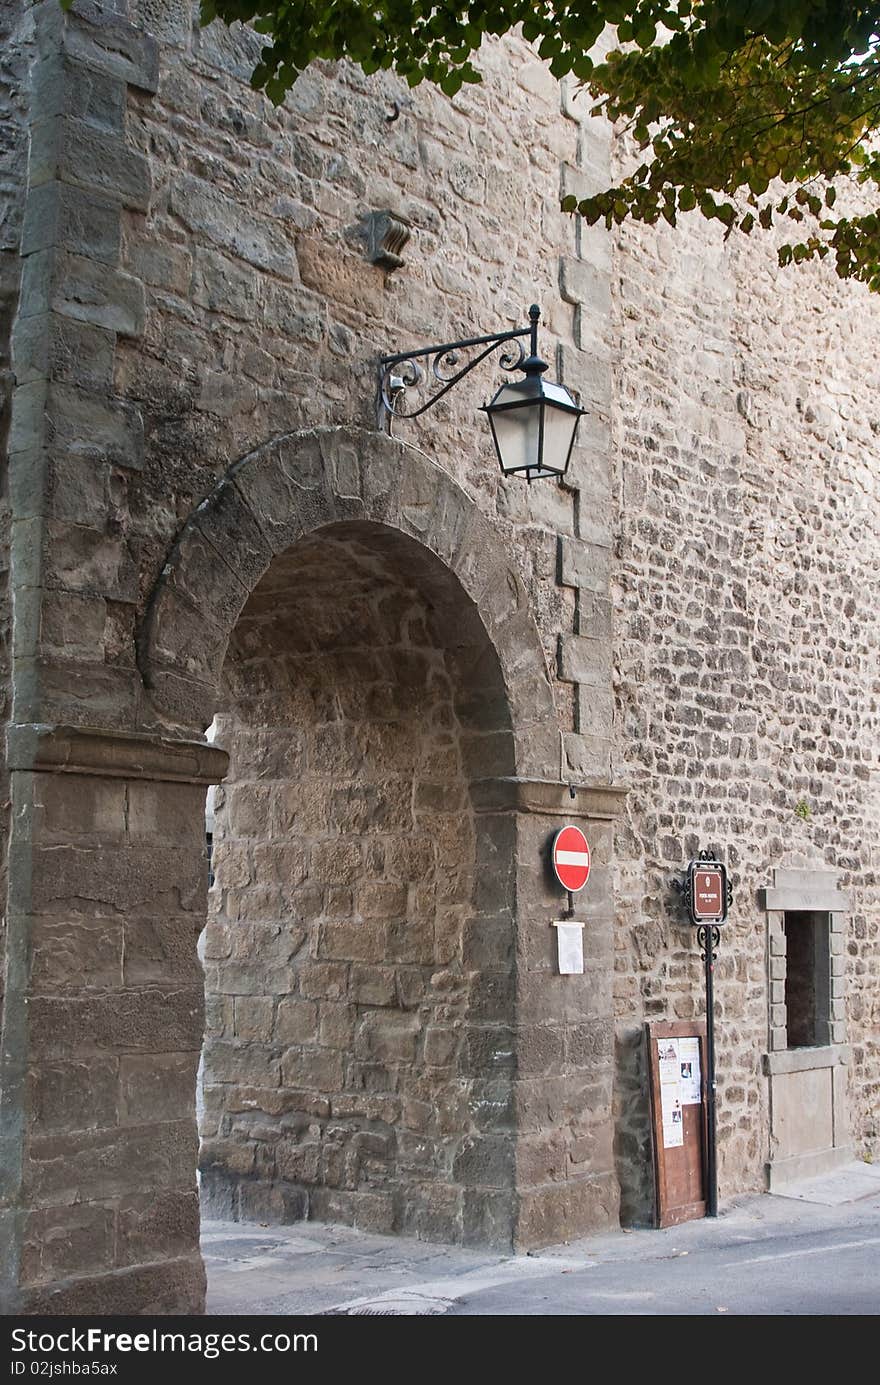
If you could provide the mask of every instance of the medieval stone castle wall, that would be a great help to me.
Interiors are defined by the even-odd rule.
[[[769,1084],[785,989],[765,889],[822,871],[831,891],[832,1029],[837,1095],[835,1145],[876,1152],[880,1049],[878,562],[877,303],[823,266],[780,272],[764,239],[729,241],[694,217],[670,228],[586,229],[559,211],[560,194],[603,187],[626,149],[517,37],[483,47],[484,82],[453,99],[342,63],[310,67],[278,111],[247,84],[260,42],[247,29],[198,28],[188,0],[74,6],[68,17],[45,1],[6,9],[12,119],[2,175],[15,190],[2,252],[14,389],[10,431],[14,726],[78,727],[117,738],[103,798],[74,751],[9,752],[23,794],[9,862],[34,861],[35,841],[73,845],[69,876],[41,894],[32,872],[9,906],[40,965],[23,982],[69,1038],[7,1019],[11,1041],[54,1074],[56,1096],[28,1098],[45,1146],[20,1278],[36,1286],[190,1255],[194,1212],[186,1108],[201,1036],[201,973],[192,946],[205,905],[182,854],[196,850],[205,767],[181,770],[168,744],[199,736],[213,716],[232,769],[218,796],[208,931],[203,1180],[218,1208],[239,1216],[334,1216],[379,1229],[470,1239],[552,1241],[579,1227],[650,1215],[652,1193],[643,1021],[702,1014],[701,960],[669,884],[692,854],[711,846],[728,862],[737,891],[716,971],[721,1196],[764,1187],[772,1140]],[[376,443],[375,359],[384,352],[523,325],[531,301],[542,305],[541,352],[588,410],[565,483],[502,481],[476,410],[497,384],[488,362],[383,453]],[[165,1190],[153,1216],[134,1168],[74,1216],[84,1260],[40,1258],[44,1228],[73,1213],[53,1161],[83,1157],[154,1108],[169,1133],[143,1177]],[[586,977],[554,977],[551,922],[561,905],[545,879],[543,851],[572,784],[587,805],[596,871],[584,897]],[[443,550],[482,615],[478,629],[432,568],[375,532],[380,509],[412,541]],[[388,273],[365,255],[369,213],[388,209],[413,226],[400,268]],[[478,785],[524,778],[567,790],[531,806],[516,828]],[[173,1022],[90,1031],[90,1013],[116,987],[124,1005],[157,1005]],[[126,737],[162,740],[161,786],[145,808]],[[117,852],[113,890],[77,876],[110,839]],[[40,787],[76,761],[67,799]],[[187,782],[188,821],[167,795],[170,782]],[[282,541],[288,503],[308,516]],[[147,875],[175,887],[156,904]],[[333,522],[323,558],[313,530]]]

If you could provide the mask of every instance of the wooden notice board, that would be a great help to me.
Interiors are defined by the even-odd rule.
[[[648,1064],[655,1190],[655,1224],[659,1229],[706,1216],[706,1185],[705,1162],[706,1138],[706,1021],[654,1022],[645,1025]]]

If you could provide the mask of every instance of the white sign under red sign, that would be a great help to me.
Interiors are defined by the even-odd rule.
[[[552,862],[555,874],[563,888],[572,893],[582,890],[588,881],[591,867],[591,853],[586,837],[579,827],[567,825],[557,832],[552,845]]]

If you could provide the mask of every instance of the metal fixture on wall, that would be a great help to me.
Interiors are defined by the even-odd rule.
[[[537,329],[541,310],[534,304],[529,310],[530,327],[382,356],[379,363],[379,425],[390,433],[393,419],[420,417],[487,356],[500,349],[499,364],[503,371],[522,370],[524,378],[503,382],[489,403],[480,408],[488,417],[497,456],[504,475],[524,474],[527,480],[565,475],[581,415],[585,413],[565,386],[542,378],[549,366],[537,354]],[[416,409],[405,410],[406,390],[424,385],[427,377],[421,359],[430,358],[430,373],[440,387]],[[462,363],[461,352],[476,352]],[[528,356],[522,339],[529,338]]]

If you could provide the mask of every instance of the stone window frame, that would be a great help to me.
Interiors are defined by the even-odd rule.
[[[841,1060],[840,1049],[846,1044],[846,1020],[845,933],[850,904],[848,897],[838,889],[839,874],[835,871],[773,868],[773,885],[762,891],[767,920],[768,1001],[768,1070],[785,1071],[820,1066]],[[830,1044],[813,1047],[789,1048],[785,1000],[786,960],[785,914],[790,912],[825,913],[829,919],[830,972]]]

